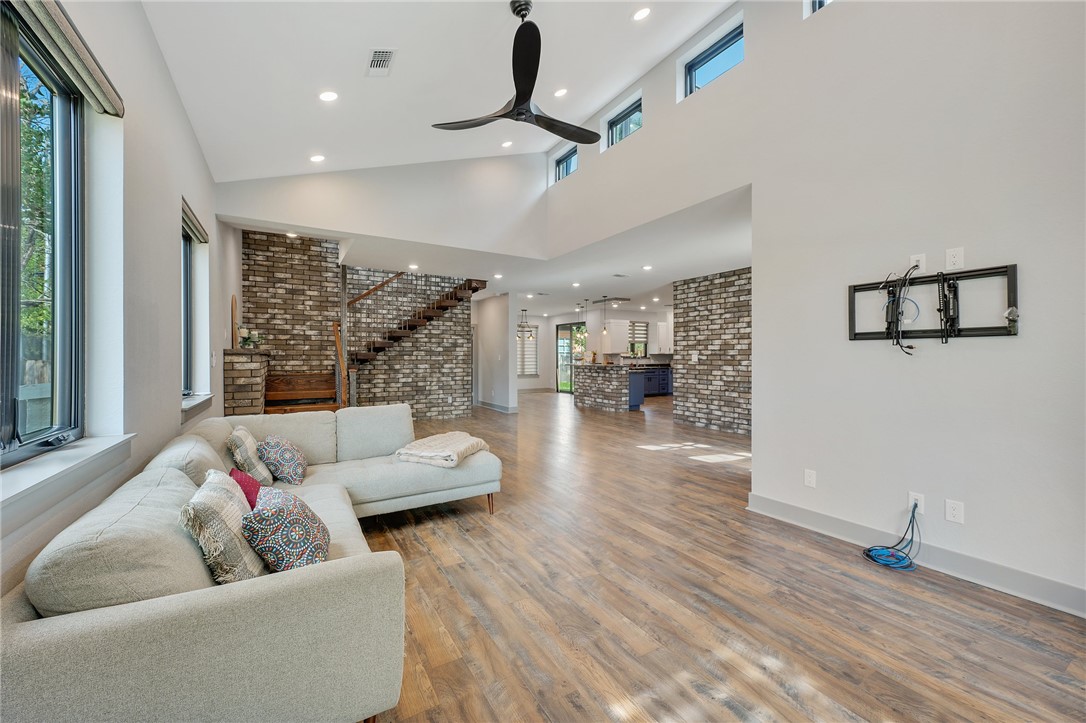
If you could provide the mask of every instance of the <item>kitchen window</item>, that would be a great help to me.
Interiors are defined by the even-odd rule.
[[[517,376],[538,376],[538,325],[528,325],[529,333],[517,334]]]
[[[629,356],[637,358],[643,358],[647,357],[648,332],[648,322],[632,321],[629,326],[629,335],[628,340]]]
[[[685,95],[689,96],[743,61],[744,57],[744,42],[743,25],[740,24],[687,63],[685,67]]]
[[[642,127],[642,100],[639,98],[633,103],[619,112],[608,121],[608,146],[612,146],[624,139]]]

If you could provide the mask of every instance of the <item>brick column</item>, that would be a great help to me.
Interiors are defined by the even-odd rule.
[[[270,353],[265,350],[239,349],[225,349],[223,353],[224,394],[224,416],[264,413],[265,381],[267,376]]]

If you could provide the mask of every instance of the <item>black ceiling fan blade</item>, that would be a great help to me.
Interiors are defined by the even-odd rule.
[[[600,134],[594,131],[577,126],[545,115],[540,112],[536,111],[532,122],[539,127],[565,139],[580,144],[591,144],[599,142],[601,138]]]
[[[432,124],[433,128],[445,130],[460,130],[473,128],[481,126],[503,118],[509,118],[513,105],[514,99],[510,99],[503,107],[488,115],[472,119],[454,122]]]
[[[432,127],[436,129],[449,130],[463,130],[482,126],[498,120],[501,116],[486,116],[478,118],[454,122],[433,124]]]
[[[537,79],[541,52],[541,38],[539,28],[532,21],[524,21],[518,28],[514,39],[512,55],[512,69],[515,88],[514,106],[519,106],[530,102]]]

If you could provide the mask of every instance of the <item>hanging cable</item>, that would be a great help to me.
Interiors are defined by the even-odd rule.
[[[865,558],[881,566],[904,571],[910,571],[916,568],[913,558],[919,555],[922,537],[916,519],[918,503],[914,501],[907,527],[901,538],[892,547],[874,546],[866,548],[862,553]]]

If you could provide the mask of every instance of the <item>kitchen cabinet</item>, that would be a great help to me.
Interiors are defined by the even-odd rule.
[[[657,322],[655,325],[655,335],[650,327],[650,337],[649,354],[674,354],[673,329],[673,322],[669,320],[664,322]]]

